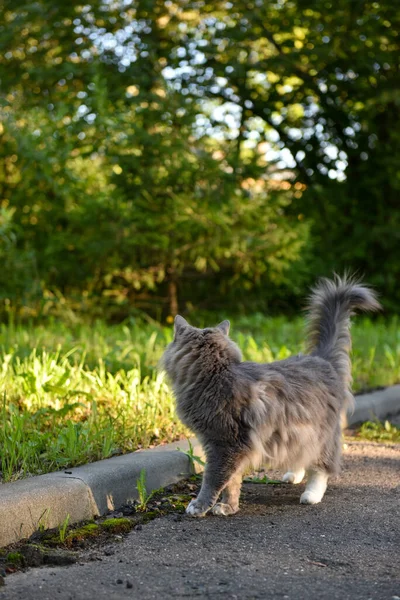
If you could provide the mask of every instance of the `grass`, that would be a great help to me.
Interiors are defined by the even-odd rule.
[[[191,443],[190,439],[188,439],[189,450],[187,451],[183,450],[179,447],[176,449],[186,455],[189,459],[192,472],[196,472],[196,463],[201,466],[200,467],[204,468],[205,466],[205,462],[198,456],[194,454],[194,449]]]
[[[23,477],[71,467],[156,444],[175,440],[187,434],[175,415],[173,397],[164,377],[156,372],[156,365],[166,345],[172,338],[172,327],[133,321],[126,325],[108,326],[100,322],[91,325],[67,325],[60,322],[50,322],[45,325],[29,326],[1,325],[0,333],[0,467],[2,481],[10,481]],[[400,382],[400,322],[396,319],[372,322],[366,319],[355,319],[353,334],[354,390],[359,391]],[[285,358],[304,349],[303,319],[289,321],[284,318],[268,318],[257,314],[252,317],[232,320],[232,335],[241,347],[245,359],[264,362]]]
[[[158,490],[154,490],[148,493],[146,487],[146,470],[142,468],[139,478],[137,479],[137,483],[136,488],[138,492],[139,500],[137,510],[141,511],[145,511],[149,502],[154,495],[158,492]]]
[[[59,528],[59,539],[60,543],[64,543],[65,541],[67,528],[69,523],[70,517],[70,515],[68,514]]]
[[[244,482],[255,484],[266,484],[281,485],[284,483],[280,480],[275,480],[270,478],[266,475],[262,476],[264,477],[253,476],[249,476],[244,478]]]
[[[400,428],[388,421],[383,422],[375,421],[369,421],[364,423],[358,428],[356,430],[354,434],[357,439],[363,439],[375,442],[388,443],[400,443]]]

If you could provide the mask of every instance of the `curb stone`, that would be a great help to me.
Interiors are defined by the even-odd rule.
[[[105,514],[107,510],[116,508],[131,500],[139,498],[136,487],[141,470],[145,468],[147,492],[170,485],[193,473],[193,468],[188,457],[176,449],[189,450],[188,441],[180,441],[175,443],[108,459],[64,471],[37,476],[7,484],[0,484],[0,548],[28,537],[41,526],[48,528],[60,527],[68,515],[71,524]],[[400,412],[400,384],[392,387],[370,393],[357,396],[355,411],[347,415],[347,426],[376,418],[383,419]],[[196,439],[191,439],[194,455],[203,456],[201,446]]]
[[[356,396],[355,408],[353,412],[349,412],[347,416],[347,425],[353,425],[372,420],[382,420],[400,413],[400,385],[395,385],[387,388],[369,393]]]
[[[148,492],[174,483],[185,477],[192,475],[194,471],[189,458],[177,449],[188,450],[190,445],[186,440],[174,443],[107,459],[68,470],[33,477],[10,483],[0,484],[0,548],[28,537],[42,525],[45,529],[59,527],[69,514],[69,523],[75,523],[99,516],[132,500],[139,499],[136,487],[142,468],[146,470],[146,487]],[[203,456],[201,447],[196,439],[191,440],[194,455]]]

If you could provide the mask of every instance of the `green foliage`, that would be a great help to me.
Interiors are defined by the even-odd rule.
[[[74,466],[147,447],[157,443],[174,441],[189,435],[176,416],[171,390],[162,376],[156,373],[156,366],[166,345],[172,338],[172,329],[155,324],[134,323],[130,325],[108,326],[98,321],[94,327],[77,324],[68,326],[56,321],[46,326],[0,326],[0,385],[4,391],[0,413],[0,466],[3,482]],[[400,330],[398,320],[372,322],[367,319],[356,319],[352,329],[354,390],[359,391],[400,382]],[[261,314],[232,320],[231,334],[242,350],[245,359],[266,362],[290,356],[304,350],[304,324],[302,319],[266,318]],[[194,324],[201,326],[222,321],[221,315],[204,316]],[[40,520],[46,528],[47,516],[44,512]],[[194,461],[193,450],[188,450]]]
[[[362,424],[356,433],[357,437],[376,442],[381,442],[400,443],[400,429],[388,421],[383,422],[376,421],[370,422],[370,421]]]
[[[286,282],[289,267],[297,261],[308,236],[308,225],[287,213],[294,191],[257,183],[266,165],[257,165],[258,155],[241,137],[237,142],[211,136],[198,127],[199,116],[210,111],[210,105],[170,79],[166,67],[174,67],[182,43],[187,44],[195,31],[186,39],[180,32],[179,24],[166,3],[138,1],[127,7],[95,1],[88,6],[42,0],[16,12],[12,3],[6,0],[1,29],[8,32],[0,41],[0,77],[2,84],[1,122],[2,206],[12,212],[16,251],[9,254],[10,270],[17,274],[22,250],[34,266],[20,277],[26,294],[4,276],[3,298],[20,313],[46,314],[65,310],[65,296],[69,307],[117,318],[130,313],[133,305],[154,314],[161,309],[168,314],[177,312],[180,288],[198,281],[207,285],[217,271],[221,295],[229,284],[252,288],[262,280],[278,286]]]
[[[172,2],[141,0],[108,2],[94,0],[88,4],[47,0],[18,4],[4,0],[0,20],[0,257],[2,264],[0,290],[3,312],[24,316],[53,314],[74,319],[78,312],[118,321],[140,309],[156,317],[173,315],[181,306],[214,309],[227,304],[236,312],[291,310],[315,276],[350,267],[363,273],[384,295],[386,306],[395,311],[400,305],[398,242],[400,212],[398,64],[400,16],[396,4],[387,0],[294,2]]]
[[[5,480],[60,469],[111,456],[116,453],[131,451],[158,441],[174,439],[184,430],[174,415],[174,402],[167,385],[154,370],[166,340],[161,332],[155,349],[157,331],[148,327],[118,328],[114,330],[99,325],[95,334],[88,326],[73,332],[68,327],[28,330],[20,328],[11,331],[3,327],[1,385],[8,393],[3,398],[0,433],[2,475]],[[42,344],[51,350],[34,349]]]
[[[308,277],[342,270],[347,267],[360,271],[383,292],[385,304],[393,309],[400,306],[398,247],[400,174],[399,167],[399,103],[396,91],[400,83],[398,67],[400,15],[396,5],[389,1],[353,3],[341,0],[333,5],[330,1],[309,3],[298,0],[294,2],[236,2],[231,6],[221,2],[196,10],[194,4],[189,18],[186,6],[176,11],[175,23],[184,18],[191,41],[196,39],[204,60],[199,61],[195,52],[187,52],[190,74],[177,72],[174,80],[191,95],[206,99],[213,98],[220,107],[232,102],[241,114],[242,137],[253,135],[259,147],[267,140],[270,146],[270,157],[276,156],[276,168],[280,167],[281,156],[271,141],[278,139],[277,146],[291,154],[291,165],[298,181],[306,186],[304,193],[294,194],[290,213],[311,224],[312,252],[304,255]],[[179,53],[174,66],[180,65]]]
[[[12,0],[5,0],[0,22],[0,256],[3,266],[0,281],[3,310],[21,315],[82,312],[119,320],[139,308],[153,315],[167,315],[188,304],[213,309],[224,302],[238,310],[290,308],[316,276],[349,267],[362,271],[385,295],[388,308],[400,307],[398,248],[399,219],[399,125],[398,94],[399,10],[389,1],[350,3],[346,0],[313,2],[205,2],[166,3],[162,0],[82,4],[43,0],[16,7]]]

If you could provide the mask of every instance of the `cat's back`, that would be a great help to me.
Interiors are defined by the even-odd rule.
[[[289,358],[269,363],[259,363],[247,361],[241,363],[235,367],[235,371],[236,379],[255,383],[260,382],[279,384],[283,386],[301,382],[305,385],[313,383],[322,379],[328,385],[337,385],[340,381],[336,372],[331,364],[323,358],[316,356],[299,354]]]

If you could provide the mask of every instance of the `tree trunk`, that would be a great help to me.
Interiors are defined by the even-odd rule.
[[[178,314],[178,300],[177,287],[177,283],[175,279],[171,279],[168,283],[168,296],[169,310],[169,314],[174,317]]]

